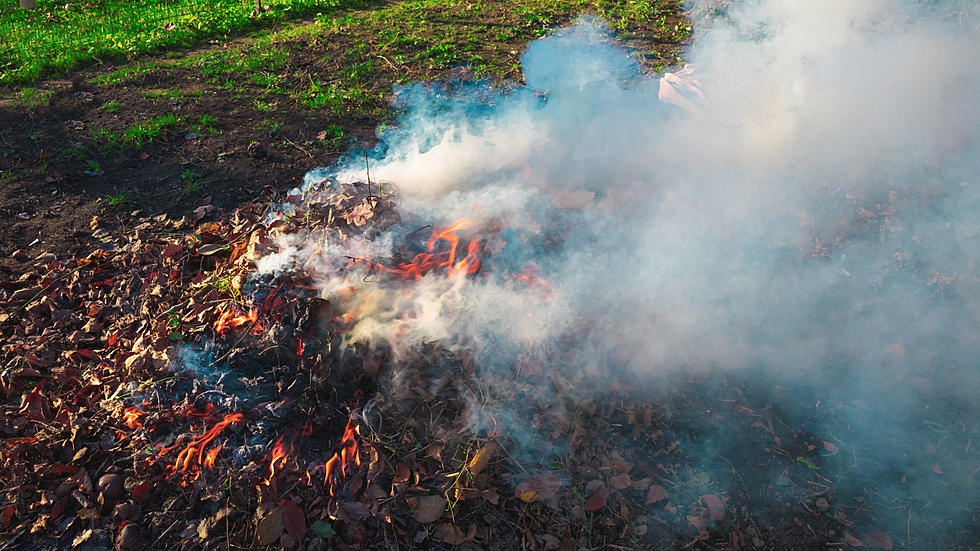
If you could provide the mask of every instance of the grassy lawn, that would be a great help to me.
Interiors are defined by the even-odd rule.
[[[586,10],[604,16],[620,34],[628,35],[631,28],[641,26],[658,30],[672,41],[682,40],[690,30],[670,16],[677,11],[675,3],[652,0],[531,0],[504,2],[477,0],[428,0],[384,3],[377,0],[262,0],[263,11],[256,12],[253,0],[146,0],[139,2],[104,0],[94,2],[39,0],[35,10],[18,9],[11,0],[6,0],[0,15],[0,85],[23,84],[47,76],[60,74],[98,60],[121,61],[164,50],[182,48],[208,38],[223,38],[281,24],[292,19],[311,16],[317,23],[300,28],[314,47],[324,33],[353,33],[366,39],[354,45],[359,55],[374,47],[396,56],[381,62],[396,66],[425,56],[434,68],[468,63],[479,74],[501,71],[479,52],[484,44],[505,43],[540,36],[548,27]],[[315,109],[346,98],[357,103],[365,100],[349,90],[349,80],[373,68],[361,62],[350,68],[345,90],[322,88],[313,83],[306,93],[306,103]],[[268,68],[284,54],[277,50],[257,60],[255,55],[240,63],[229,59],[225,65],[234,70]],[[147,64],[125,68],[123,73],[107,76],[104,83],[121,80],[127,74],[146,69]],[[204,72],[222,69],[213,63],[202,66]],[[380,43],[371,37],[372,33],[381,38]]]
[[[78,67],[93,60],[105,59],[120,60],[169,48],[184,47],[204,38],[221,37],[299,17],[368,5],[368,0],[262,0],[263,11],[257,12],[253,0],[109,0],[84,1],[38,0],[34,10],[19,9],[15,0],[3,0],[0,13],[0,84],[19,83]]]

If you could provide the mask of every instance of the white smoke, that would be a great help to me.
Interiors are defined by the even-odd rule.
[[[798,374],[869,397],[891,396],[892,413],[919,399],[918,390],[942,387],[944,400],[969,399],[978,381],[974,362],[980,348],[977,264],[980,260],[979,183],[980,81],[976,3],[941,7],[889,0],[757,1],[733,5],[725,16],[698,28],[689,68],[666,77],[644,74],[600,21],[588,18],[530,44],[522,59],[527,88],[502,94],[478,83],[452,90],[415,84],[398,90],[404,116],[381,136],[385,148],[371,164],[372,180],[398,185],[404,217],[440,226],[464,217],[472,222],[463,237],[497,240],[498,247],[475,276],[455,279],[434,271],[411,283],[339,275],[333,250],[295,241],[261,266],[268,271],[282,266],[286,257],[320,272],[323,296],[355,313],[349,341],[390,347],[397,353],[430,342],[472,350],[477,357],[559,353],[586,363],[602,360],[643,373],[748,366]],[[307,180],[365,181],[362,158],[312,173]],[[346,248],[390,262],[391,242],[381,246],[358,242]],[[513,277],[529,269],[547,288]],[[844,358],[848,368],[829,377],[827,366]]]

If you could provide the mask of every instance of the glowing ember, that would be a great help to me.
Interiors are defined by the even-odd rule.
[[[330,476],[335,473],[335,467],[339,464],[341,478],[346,477],[346,469],[352,461],[356,467],[361,465],[356,438],[359,434],[359,428],[355,421],[355,417],[351,416],[345,428],[341,441],[341,450],[333,455],[325,464],[325,473],[324,484],[328,486],[331,497],[335,494],[335,490],[334,483]]]
[[[181,484],[185,485],[197,479],[200,475],[198,466],[210,467],[213,463],[221,446],[209,451],[205,458],[205,449],[214,439],[218,437],[225,428],[232,423],[244,420],[244,415],[240,413],[233,413],[225,416],[223,420],[217,423],[202,435],[194,438],[179,452],[173,465],[169,468],[170,472],[169,478],[181,473],[189,473]],[[177,444],[160,450],[157,454],[160,458],[182,444],[179,440]]]

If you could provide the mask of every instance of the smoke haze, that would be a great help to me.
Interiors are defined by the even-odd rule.
[[[793,389],[793,400],[859,401],[869,409],[846,419],[848,436],[897,471],[920,474],[930,466],[911,463],[905,443],[920,440],[922,408],[965,409],[975,424],[978,352],[980,209],[980,83],[977,4],[963,1],[957,9],[917,1],[742,2],[696,28],[689,69],[666,79],[644,73],[599,20],[588,18],[530,44],[522,59],[527,87],[503,94],[480,82],[447,89],[419,84],[397,89],[402,116],[384,132],[371,164],[371,180],[398,189],[402,223],[384,236],[311,247],[306,235],[281,244],[279,254],[260,261],[264,272],[299,264],[316,271],[323,296],[354,314],[348,342],[394,350],[396,358],[429,342],[469,351],[485,366],[503,365],[527,353],[572,374],[597,364],[650,379],[670,374],[739,369]],[[396,243],[424,224],[447,227],[463,217],[470,221],[459,233],[466,239],[482,239],[489,252],[475,277],[453,278],[432,272],[407,286],[381,281],[346,265],[345,255],[389,261]],[[962,524],[975,491],[974,479],[936,483],[922,475],[893,488],[896,494],[928,495],[931,504]],[[363,158],[308,173],[307,188],[365,179]]]

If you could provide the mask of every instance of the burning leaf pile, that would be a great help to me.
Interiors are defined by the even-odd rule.
[[[889,144],[833,134],[827,120],[865,105],[862,90],[827,90],[820,78],[838,45],[804,45],[783,33],[799,20],[791,14],[762,37],[723,33],[699,53],[706,66],[664,78],[678,92],[696,90],[699,104],[657,99],[664,83],[642,74],[596,21],[587,20],[531,45],[523,59],[528,87],[511,92],[414,86],[399,90],[405,112],[374,152],[350,160],[309,174],[303,187],[268,205],[251,205],[212,221],[149,219],[129,240],[79,259],[39,258],[33,272],[0,281],[5,499],[0,532],[48,546],[208,548],[270,546],[293,549],[417,548],[455,546],[493,550],[606,548],[775,549],[787,547],[966,548],[976,537],[975,479],[976,406],[949,381],[976,382],[976,227],[969,207],[980,204],[964,167],[976,166],[969,124],[950,148],[922,149],[919,137],[947,115],[945,105],[888,135]],[[833,18],[813,17],[860,53],[903,52],[908,36],[839,29]],[[749,63],[751,77],[781,83],[789,71],[812,96],[774,84],[753,97],[730,68]],[[955,105],[973,73],[937,67],[934,80],[950,85],[939,95]],[[871,112],[869,126],[891,129],[892,115]],[[754,12],[732,8],[730,21],[753,22]],[[861,11],[853,16],[871,25],[885,22]],[[886,67],[872,72],[885,80],[899,77]]]

